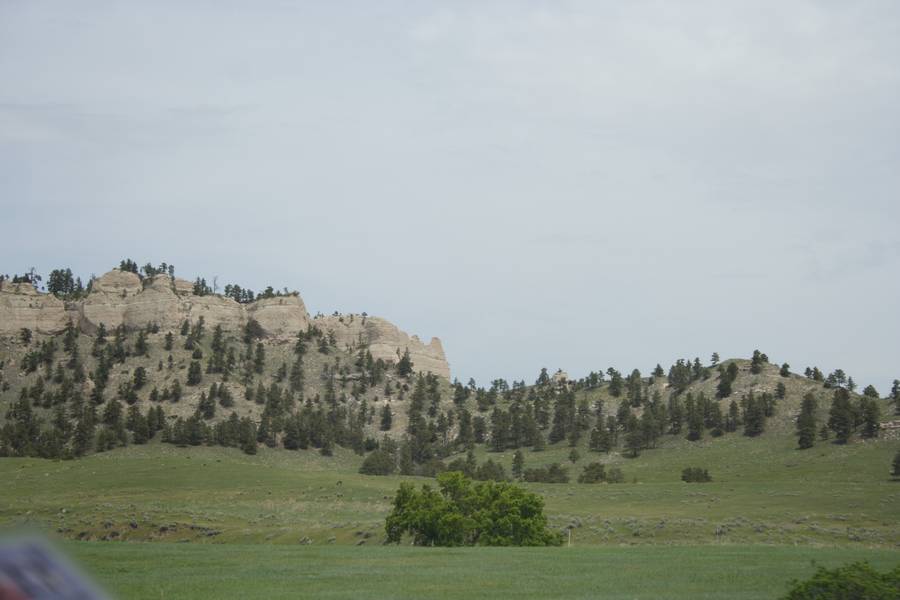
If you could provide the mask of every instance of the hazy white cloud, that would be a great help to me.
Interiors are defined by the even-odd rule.
[[[123,256],[175,263],[183,275],[215,275],[259,288],[271,284],[300,288],[312,310],[363,310],[391,318],[415,334],[441,336],[459,376],[533,378],[542,365],[578,373],[609,366],[648,368],[684,355],[746,355],[758,346],[777,359],[843,369],[882,388],[900,373],[898,303],[900,151],[900,11],[890,2],[598,2],[376,3],[268,3],[260,7],[228,2],[72,3],[12,1],[0,5],[0,197],[4,218],[0,247],[5,272],[66,264],[85,274],[106,269]]]

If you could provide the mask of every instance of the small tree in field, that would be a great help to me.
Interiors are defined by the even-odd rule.
[[[419,492],[409,483],[402,483],[394,498],[392,510],[385,522],[387,542],[399,544],[404,534],[410,535],[414,544],[424,546],[547,546],[561,544],[561,535],[548,530],[548,521],[543,511],[543,500],[538,496],[510,483],[489,481],[473,482],[459,472],[451,471],[437,475],[438,490],[424,484]]]

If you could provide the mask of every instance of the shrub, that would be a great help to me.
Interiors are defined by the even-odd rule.
[[[489,459],[487,461],[478,466],[475,472],[474,479],[482,481],[506,481],[507,479],[503,466]]]
[[[681,480],[686,482],[693,483],[711,482],[713,480],[707,470],[699,467],[689,467],[682,470]]]
[[[584,467],[582,474],[578,478],[578,483],[584,483],[589,484],[596,483],[600,483],[606,480],[605,466],[601,463],[597,462],[593,462]]]
[[[402,483],[393,500],[393,509],[384,522],[388,543],[400,543],[404,534],[412,535],[414,545],[431,546],[546,546],[561,544],[561,535],[547,529],[548,523],[543,511],[543,498],[507,482],[474,482],[459,472],[447,472],[438,475],[438,491],[426,484],[418,492],[410,483]]]
[[[607,483],[625,483],[625,478],[624,473],[618,468],[611,468],[607,474]]]
[[[900,596],[900,565],[887,573],[880,573],[864,562],[846,565],[832,570],[820,568],[813,577],[806,581],[800,582],[795,580],[791,582],[792,588],[783,600],[839,600],[852,599],[881,600],[897,600]]]
[[[554,463],[545,467],[526,469],[523,474],[524,480],[530,482],[555,483],[568,483],[569,478],[567,469],[563,468],[559,463]]]
[[[360,474],[384,476],[393,474],[396,469],[396,465],[394,457],[392,453],[382,450],[375,450],[365,458],[359,470]]]

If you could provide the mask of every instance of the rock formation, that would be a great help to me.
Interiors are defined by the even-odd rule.
[[[60,333],[70,320],[87,333],[94,333],[102,322],[109,331],[121,325],[133,331],[155,322],[162,330],[176,330],[186,320],[194,323],[202,316],[208,329],[220,324],[225,330],[237,331],[251,318],[258,322],[268,337],[287,337],[306,330],[311,323],[328,333],[332,333],[341,348],[355,349],[365,343],[375,359],[395,361],[408,349],[416,371],[433,373],[449,379],[450,371],[440,340],[434,337],[427,345],[416,336],[410,336],[382,318],[354,315],[320,317],[312,321],[299,294],[260,299],[245,305],[218,295],[197,296],[193,294],[193,283],[164,275],[142,279],[136,274],[115,269],[95,280],[87,297],[81,301],[66,303],[52,295],[40,293],[29,283],[15,284],[8,281],[0,282],[0,334],[16,334],[23,328],[46,334]]]
[[[324,331],[333,333],[339,347],[354,350],[362,344],[366,344],[373,357],[396,362],[407,348],[416,371],[431,372],[448,379],[450,378],[450,369],[440,340],[434,336],[429,343],[425,345],[416,335],[410,336],[385,319],[355,314],[348,315],[319,317],[311,322]]]
[[[14,284],[9,281],[0,282],[0,332],[18,332],[24,327],[40,333],[55,333],[64,329],[69,319],[64,302],[51,295],[38,293],[30,283],[24,283]]]

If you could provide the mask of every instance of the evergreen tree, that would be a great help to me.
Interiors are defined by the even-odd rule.
[[[732,383],[736,380],[739,370],[737,364],[734,362],[730,362],[728,367],[720,372],[720,380],[717,389],[717,396],[720,398],[726,398],[730,396],[732,392]]]
[[[193,386],[200,384],[202,380],[202,369],[199,361],[194,360],[190,363],[187,376],[187,384]]]
[[[264,372],[265,364],[265,349],[262,343],[257,343],[255,353],[253,364],[253,368],[256,374],[261,374]]]
[[[408,348],[406,348],[397,365],[397,373],[400,378],[408,378],[413,372],[413,365]]]
[[[828,428],[835,433],[837,443],[846,443],[850,438],[853,432],[855,425],[855,417],[852,405],[851,406],[849,391],[839,386],[834,393],[832,404],[829,414]]]
[[[801,411],[796,423],[797,434],[798,438],[798,445],[800,449],[807,449],[813,447],[815,441],[817,429],[816,417],[817,403],[815,396],[810,392],[803,397]]]
[[[878,436],[880,428],[880,408],[877,401],[863,396],[860,400],[860,406],[859,410],[862,420],[862,427],[861,436],[867,438],[874,438]]]
[[[385,403],[381,409],[380,426],[380,431],[388,431],[392,428],[393,415],[389,403]]]

